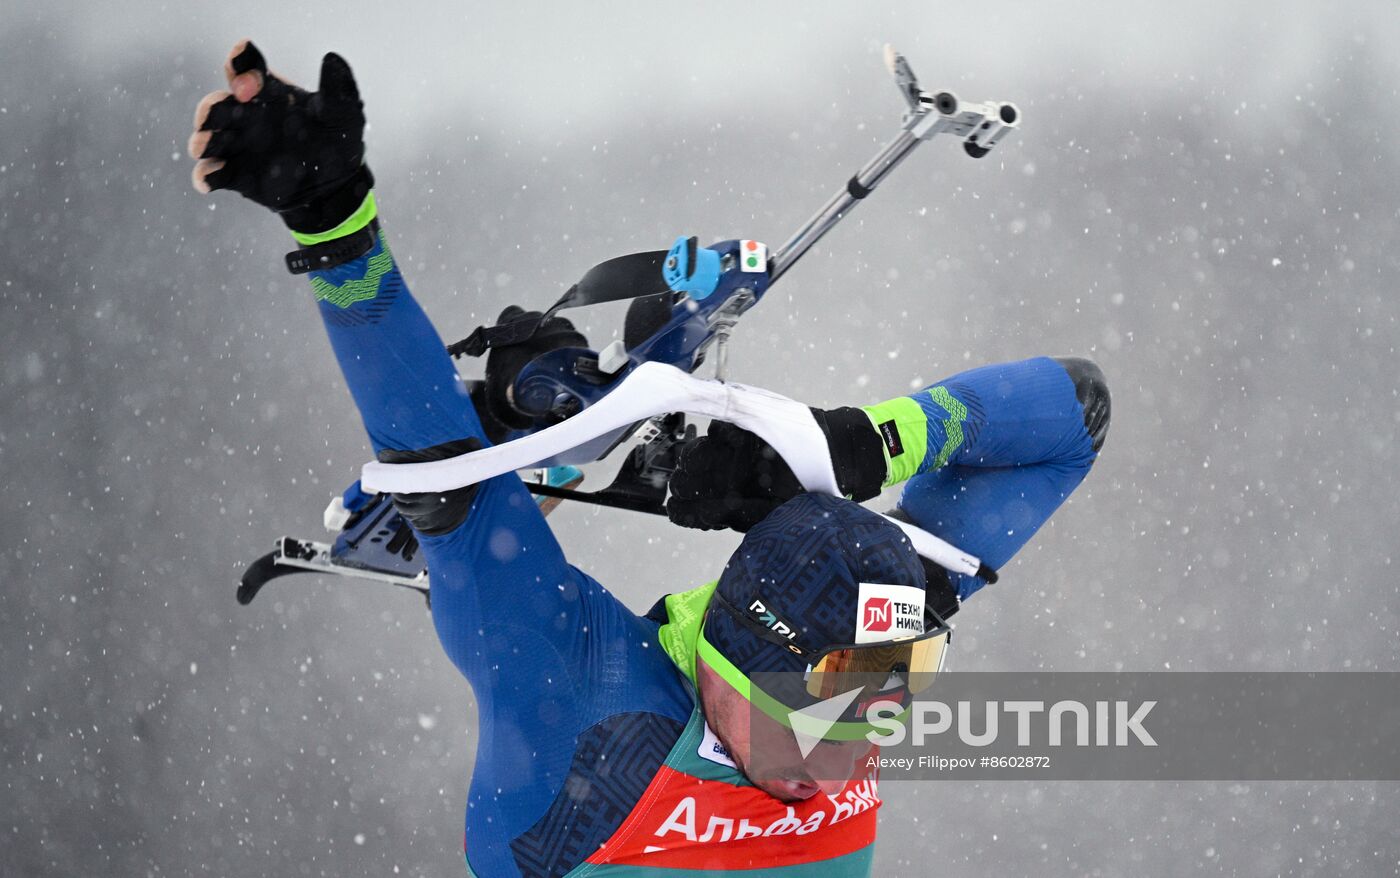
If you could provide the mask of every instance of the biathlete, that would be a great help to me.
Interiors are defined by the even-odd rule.
[[[870,692],[936,669],[949,636],[945,618],[986,583],[921,561],[900,529],[849,499],[803,493],[787,466],[754,434],[716,421],[708,434],[685,448],[671,482],[668,514],[683,525],[747,532],[717,581],[664,596],[646,615],[636,615],[587,574],[571,565],[522,481],[513,474],[442,494],[398,495],[394,502],[415,530],[430,569],[433,623],[444,650],[468,681],[478,703],[479,741],[466,809],[465,852],[469,873],[479,876],[703,876],[736,870],[787,876],[861,876],[870,874],[880,796],[861,731],[864,700],[834,682],[840,670],[880,682]],[[197,190],[231,189],[279,213],[316,269],[308,275],[325,329],[380,461],[432,461],[486,444],[489,437],[437,332],[408,290],[390,251],[364,156],[362,105],[351,70],[339,55],[324,56],[318,92],[307,92],[270,73],[258,48],[243,41],[226,61],[227,88],[200,101],[190,144]],[[842,492],[858,501],[906,481],[897,513],[997,568],[1013,556],[1084,479],[1104,442],[1110,401],[1101,370],[1087,360],[1040,358],[965,371],[913,394],[869,406],[817,411]],[[833,696],[850,705],[815,749],[775,746],[755,753],[761,725]],[[778,692],[764,692],[751,677],[787,671],[798,684]]]

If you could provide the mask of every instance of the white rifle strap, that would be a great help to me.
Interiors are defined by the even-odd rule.
[[[437,461],[394,464],[372,462],[363,466],[361,480],[364,490],[391,493],[439,493],[477,483],[513,471],[529,468],[600,436],[656,416],[676,412],[726,421],[755,433],[778,452],[807,490],[841,496],[824,434],[807,406],[769,391],[748,386],[696,378],[672,366],[651,362],[639,365],[613,391],[564,422],[497,446]],[[910,537],[916,552],[948,570],[976,576],[979,560],[916,526],[887,517]]]

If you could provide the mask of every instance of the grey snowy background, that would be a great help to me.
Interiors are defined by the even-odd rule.
[[[922,148],[743,322],[732,348],[733,374],[816,405],[871,404],[970,365],[1043,353],[1094,356],[1112,383],[1115,419],[1104,455],[1072,502],[958,618],[957,669],[1399,670],[1397,380],[1400,14],[1393,3],[831,4],[482,4],[88,3],[0,4],[0,637],[0,873],[7,875],[460,875],[463,808],[474,749],[472,696],[440,651],[420,599],[388,588],[304,578],[276,586],[247,609],[232,599],[240,568],[282,533],[318,534],[322,506],[369,454],[304,283],[280,267],[291,242],[275,217],[227,192],[208,199],[191,190],[185,146],[195,102],[223,84],[222,59],[238,37],[254,36],[277,71],[308,84],[324,51],[341,51],[357,72],[371,124],[367,139],[387,227],[409,283],[447,337],[459,337],[509,303],[544,304],[600,259],[668,245],[677,234],[781,240],[896,129],[902,104],[881,65],[880,45],[897,43],[928,86],[1021,105],[1024,131],[981,163],[942,141]],[[1395,784],[1040,782],[886,784],[878,875],[1374,875],[1400,872]],[[687,532],[639,515],[563,507],[551,518],[573,560],[637,608],[717,574],[738,536]],[[612,338],[621,310],[584,317],[595,344]]]

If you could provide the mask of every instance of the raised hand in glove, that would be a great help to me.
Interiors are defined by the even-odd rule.
[[[804,490],[790,468],[770,445],[753,433],[722,421],[713,421],[707,434],[683,448],[669,483],[670,495],[666,507],[669,518],[679,525],[707,530],[729,528],[745,533],[771,511]],[[863,501],[879,494],[887,471],[882,440],[863,409],[847,407],[831,410],[811,409],[824,434],[840,491],[855,501]]]
[[[230,90],[210,93],[198,104],[188,150],[198,161],[193,171],[193,186],[202,193],[228,188],[279,213],[293,231],[312,235],[332,230],[358,210],[373,186],[373,179],[364,161],[364,115],[358,89],[348,64],[334,52],[323,57],[318,92],[308,92],[269,72],[261,52],[248,40],[235,46],[224,67]]]

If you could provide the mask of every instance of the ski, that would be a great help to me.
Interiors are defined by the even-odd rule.
[[[240,604],[248,605],[269,581],[294,573],[322,573],[383,582],[417,591],[427,599],[429,591],[426,567],[415,574],[348,565],[335,559],[332,544],[284,536],[279,539],[274,550],[256,561],[244,573],[237,595]]]
[[[358,481],[343,494],[331,500],[323,515],[324,524],[337,538],[331,543],[288,536],[279,537],[273,550],[252,563],[242,575],[236,597],[240,604],[249,605],[270,581],[297,573],[316,573],[385,583],[414,590],[429,600],[429,577],[414,532],[398,513],[387,494],[364,491]],[[536,498],[542,513],[548,516],[562,500],[574,497],[585,476],[573,466],[537,470],[526,477],[526,484],[533,490],[564,492]]]

